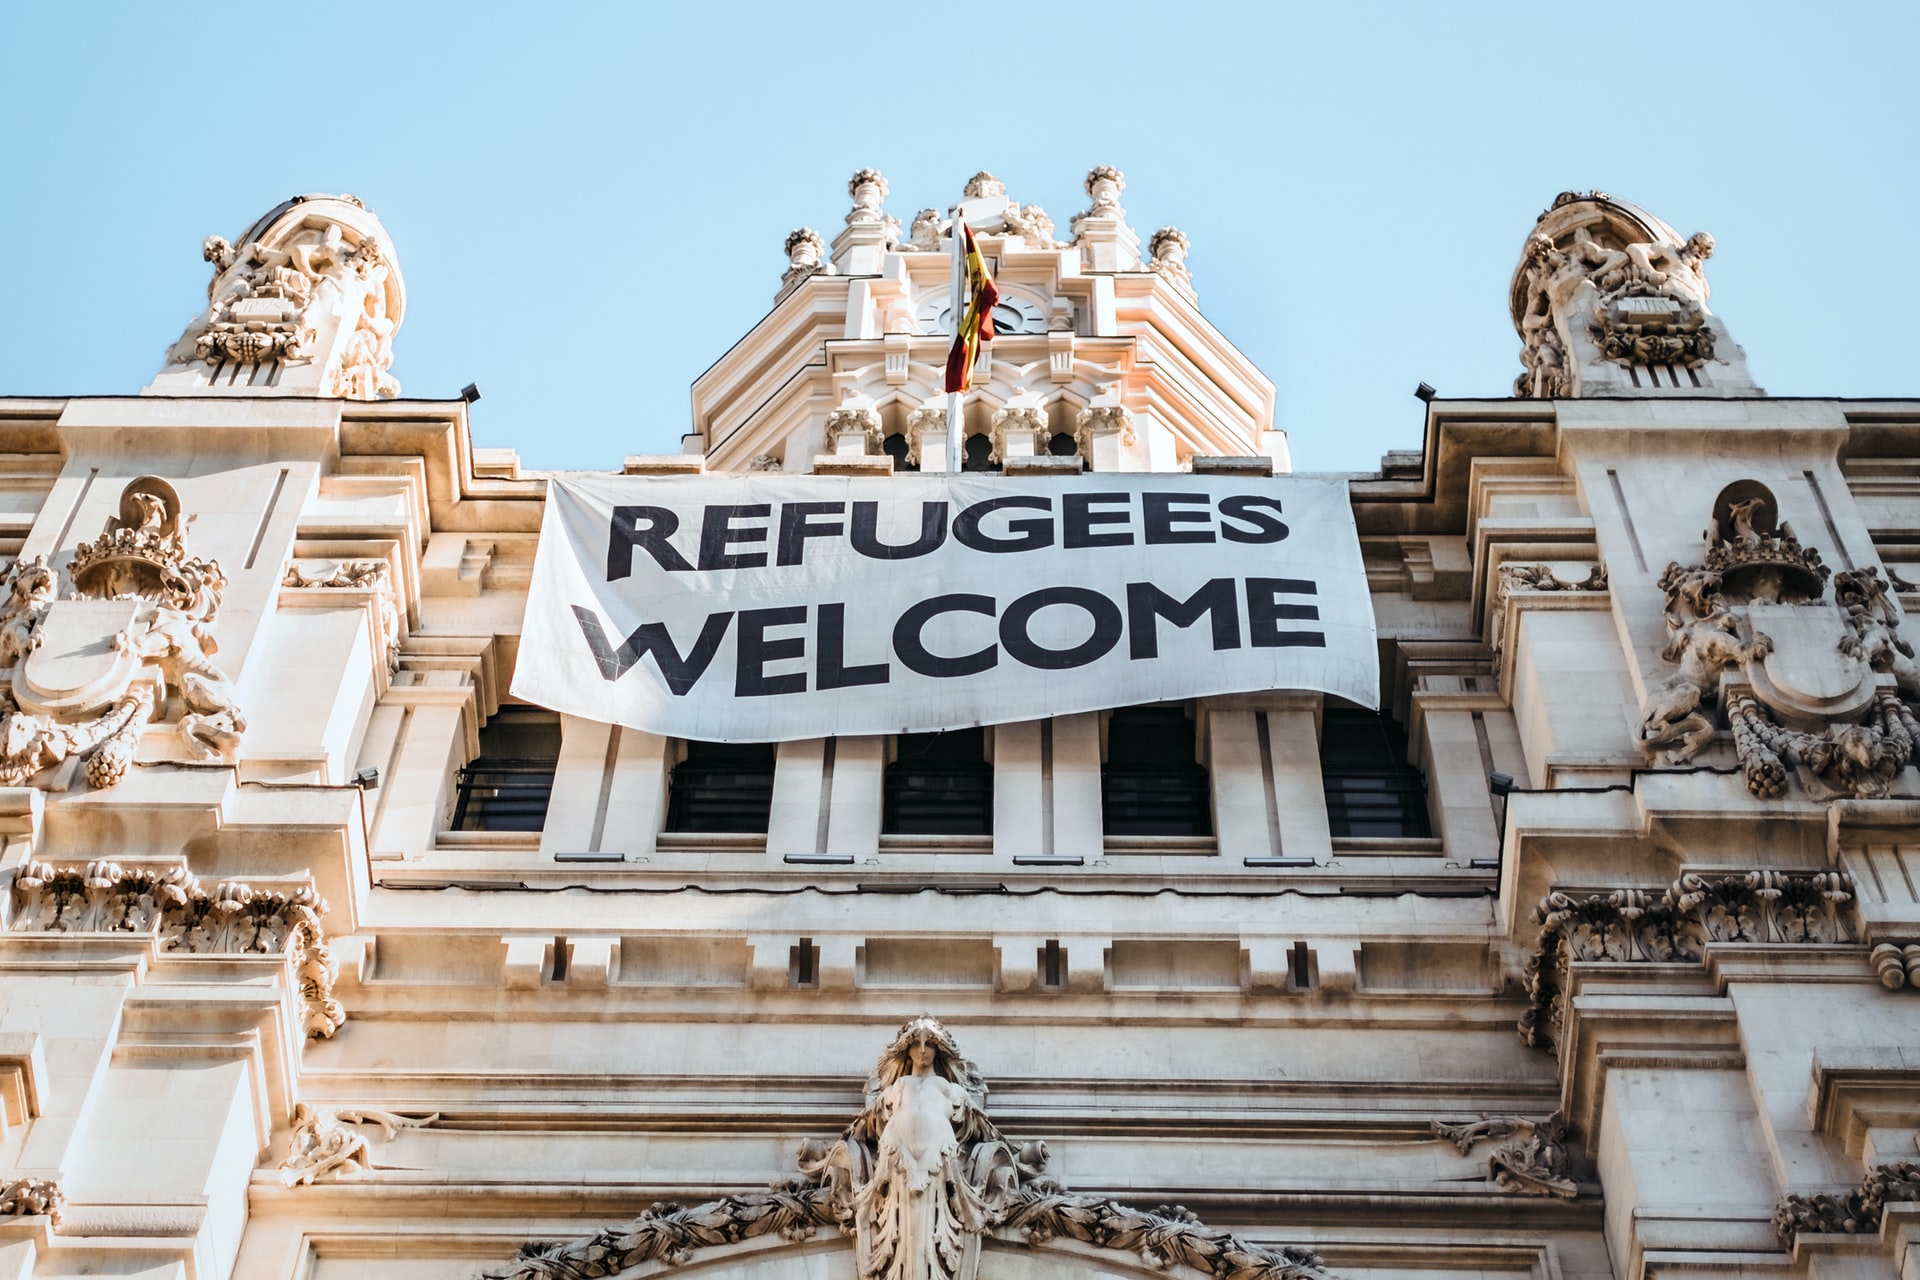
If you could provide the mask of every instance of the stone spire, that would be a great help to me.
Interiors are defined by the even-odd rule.
[[[392,343],[405,311],[404,286],[393,247],[377,218],[353,195],[305,195],[286,201],[255,222],[235,243],[214,235],[205,241],[202,252],[213,268],[207,307],[168,351],[164,367],[144,392],[151,395],[201,395],[210,394],[330,396],[362,400],[398,397],[400,384],[390,372]]]
[[[1709,309],[1705,264],[1714,251],[1714,239],[1703,231],[1683,240],[1673,228],[1637,207],[1597,191],[1563,193],[1541,215],[1524,248],[1511,289],[1512,318],[1522,341],[1523,374],[1515,382],[1516,396],[1546,398],[1606,395],[1758,395],[1741,350]]]

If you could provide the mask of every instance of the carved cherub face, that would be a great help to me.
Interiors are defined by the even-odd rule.
[[[1711,257],[1715,248],[1715,241],[1713,236],[1704,232],[1698,232],[1689,238],[1686,247],[1692,257],[1697,261],[1703,261]]]

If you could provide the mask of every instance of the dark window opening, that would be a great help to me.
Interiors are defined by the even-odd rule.
[[[1049,439],[1047,451],[1050,456],[1079,456],[1079,443],[1071,433],[1054,433]]]
[[[884,454],[892,459],[893,471],[898,472],[916,472],[921,469],[918,463],[908,462],[909,442],[904,434],[896,432],[889,435],[883,441],[882,450]]]
[[[1049,988],[1059,988],[1065,984],[1064,956],[1058,939],[1049,939],[1041,950],[1041,986]]]
[[[963,446],[962,471],[1000,471],[1000,464],[992,460],[993,445],[991,439],[983,434],[975,434],[967,437]]]
[[[887,768],[884,782],[883,833],[910,835],[988,835],[992,834],[993,772],[985,757],[985,729],[969,728],[940,733],[899,735],[895,759]]]
[[[1124,836],[1206,836],[1212,834],[1208,774],[1196,759],[1194,723],[1180,707],[1142,707],[1115,710],[1108,723],[1107,758],[1102,770],[1103,821],[1105,834]]]
[[[456,797],[452,829],[466,831],[538,832],[543,830],[562,738],[558,714],[532,707],[502,706],[479,732],[480,753],[456,773]]]
[[[680,833],[765,833],[768,828],[776,753],[773,744],[730,744],[687,741],[685,757],[672,771],[665,831]]]
[[[1331,836],[1345,837],[1428,838],[1431,834],[1424,781],[1421,771],[1409,762],[1408,738],[1403,728],[1388,715],[1361,710],[1329,708],[1324,715],[1320,755]]]

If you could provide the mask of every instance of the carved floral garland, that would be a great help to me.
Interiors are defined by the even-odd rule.
[[[1320,1258],[1299,1248],[1262,1248],[1205,1225],[1181,1205],[1139,1210],[1102,1197],[1071,1194],[1044,1172],[1048,1157],[1044,1142],[1014,1144],[985,1116],[986,1083],[936,1019],[926,1015],[905,1025],[868,1080],[867,1105],[836,1140],[803,1142],[798,1155],[799,1175],[777,1182],[766,1192],[729,1196],[691,1208],[656,1203],[631,1224],[567,1243],[530,1242],[508,1266],[483,1273],[483,1280],[599,1280],[648,1263],[683,1264],[697,1251],[775,1234],[796,1242],[833,1227],[856,1239],[857,1271],[868,1280],[891,1277],[970,1280],[978,1261],[977,1238],[988,1233],[1040,1245],[1059,1238],[1135,1254],[1152,1269],[1190,1267],[1218,1280],[1328,1280]],[[934,1165],[917,1173],[901,1168],[895,1125],[929,1123],[929,1115],[956,1115],[944,1143],[916,1130],[920,1156]],[[931,1113],[916,1102],[937,1101]]]
[[[1873,1234],[1879,1231],[1887,1203],[1920,1201],[1920,1163],[1904,1161],[1870,1170],[1858,1190],[1838,1195],[1785,1195],[1777,1206],[1773,1224],[1784,1249],[1792,1250],[1796,1236],[1803,1233]]]
[[[1834,944],[1852,941],[1853,878],[1845,872],[1804,873],[1757,871],[1741,876],[1706,877],[1685,874],[1657,899],[1647,890],[1627,889],[1580,898],[1557,892],[1545,896],[1532,915],[1540,928],[1539,941],[1522,974],[1530,1005],[1516,1027],[1523,1045],[1545,1049],[1558,1043],[1564,1027],[1567,970],[1570,962],[1701,962],[1708,943]]]
[[[305,1028],[310,1038],[330,1038],[345,1021],[345,1011],[331,993],[338,973],[320,922],[327,905],[307,886],[290,893],[259,889],[240,881],[221,881],[210,892],[180,864],[166,869],[125,868],[108,861],[93,861],[82,867],[29,862],[17,870],[12,887],[13,911],[6,927],[11,931],[159,934],[163,951],[194,954],[270,955],[292,952],[305,1010]]]

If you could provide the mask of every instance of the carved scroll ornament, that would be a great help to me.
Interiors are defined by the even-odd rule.
[[[377,1126],[385,1140],[391,1141],[399,1129],[427,1127],[439,1119],[439,1112],[423,1117],[408,1117],[380,1110],[331,1108],[303,1102],[295,1107],[288,1154],[278,1170],[281,1183],[288,1187],[355,1177],[372,1169],[371,1143],[359,1126]]]
[[[287,891],[263,889],[238,881],[221,881],[209,890],[180,864],[164,868],[123,867],[107,860],[59,867],[36,861],[23,864],[14,875],[8,932],[157,934],[163,951],[187,954],[291,955],[304,1006],[305,1031],[310,1038],[330,1038],[345,1021],[345,1011],[332,994],[338,972],[320,922],[328,907],[308,886]]]
[[[1179,1205],[1141,1211],[1103,1198],[1069,1193],[1045,1172],[1048,1156],[1044,1142],[1015,1143],[1001,1134],[985,1113],[987,1085],[938,1020],[924,1015],[904,1025],[868,1080],[866,1106],[836,1141],[809,1140],[799,1149],[799,1175],[777,1183],[768,1192],[726,1197],[691,1209],[658,1204],[629,1225],[565,1244],[530,1244],[507,1266],[485,1273],[486,1280],[599,1280],[651,1263],[680,1264],[701,1249],[772,1235],[798,1242],[827,1227],[854,1237],[860,1280],[972,1280],[982,1237],[991,1234],[1041,1245],[1058,1238],[1131,1253],[1156,1270],[1185,1265],[1217,1280],[1326,1280],[1320,1259],[1294,1247],[1264,1248],[1208,1227]]]

